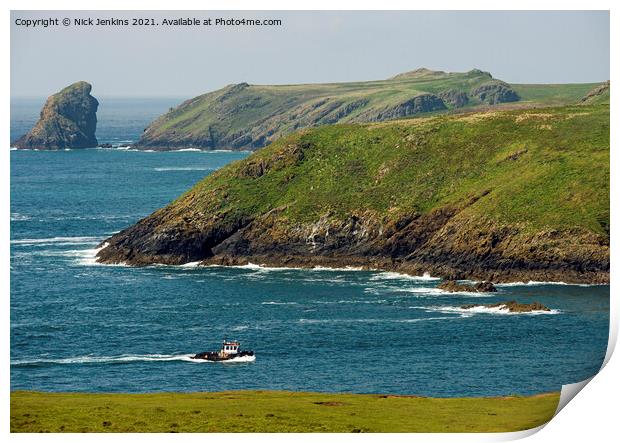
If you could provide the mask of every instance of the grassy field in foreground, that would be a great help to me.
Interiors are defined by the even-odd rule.
[[[11,393],[11,432],[506,432],[528,429],[545,423],[552,418],[559,400],[559,393],[542,394],[529,397],[446,398],[434,398],[374,395],[288,392],[284,391],[240,391],[188,393],[121,394],[69,393],[52,393],[17,391]]]

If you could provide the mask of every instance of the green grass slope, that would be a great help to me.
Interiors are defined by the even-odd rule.
[[[269,86],[241,84],[233,85],[188,100],[162,116],[147,127],[137,146],[142,148],[169,149],[191,146],[203,148],[255,148],[263,146],[286,134],[301,128],[337,123],[379,121],[418,115],[424,113],[445,111],[451,109],[519,100],[507,84],[492,78],[490,74],[476,69],[465,73],[450,73],[420,69],[387,80],[379,81],[344,83]]]
[[[172,149],[184,147],[217,148],[255,148],[263,146],[298,129],[328,124],[382,121],[418,116],[424,114],[466,109],[522,101],[525,105],[558,104],[574,103],[595,85],[509,85],[492,77],[489,73],[475,69],[465,73],[449,73],[422,68],[381,81],[342,83],[268,86],[241,84],[233,85],[188,100],[159,118],[149,126],[136,146],[151,149]]]
[[[462,115],[453,115],[360,125],[332,125],[298,132],[210,175],[175,202],[108,240],[108,247],[99,253],[101,261],[143,264],[155,262],[174,263],[234,256],[261,257],[274,264],[299,263],[299,257],[306,257],[309,264],[329,264],[329,259],[340,257],[338,265],[358,263],[413,272],[434,271],[442,275],[510,280],[521,279],[580,281],[608,281],[609,260],[609,106],[577,106],[499,111]]]
[[[17,391],[11,393],[11,432],[508,432],[529,429],[543,424],[551,419],[558,405],[559,394],[555,393],[526,397],[471,398],[433,398],[374,395],[312,393],[275,391],[244,391],[189,393],[123,394],[48,393]]]

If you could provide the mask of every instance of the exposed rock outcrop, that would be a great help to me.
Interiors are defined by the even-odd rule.
[[[451,89],[440,92],[438,95],[445,103],[455,108],[459,108],[465,106],[469,103],[469,97],[465,92],[454,89]]]
[[[598,103],[602,100],[609,100],[610,94],[610,82],[609,80],[599,85],[590,91],[583,97],[580,99],[580,103],[585,105],[590,104]]]
[[[459,283],[453,280],[448,280],[438,285],[438,289],[440,289],[449,292],[497,292],[497,290],[492,283],[487,281],[479,282],[473,285],[469,284]]]
[[[398,119],[407,117],[422,113],[444,110],[447,108],[441,98],[433,94],[427,93],[418,95],[412,98],[393,106],[388,107],[374,112],[372,111],[361,115],[354,121],[367,122],[371,122]]]
[[[510,102],[514,102],[520,100],[519,95],[508,84],[498,80],[493,80],[479,86],[473,90],[471,94],[476,97],[482,102],[491,105]]]
[[[95,134],[97,121],[96,114],[98,102],[91,94],[91,85],[83,80],[65,88],[58,93],[49,97],[40,114],[40,118],[31,131],[14,142],[12,146],[21,149],[31,149],[50,150],[97,147],[98,143]]]
[[[466,309],[466,310],[480,307],[489,308],[497,308],[508,311],[512,313],[543,312],[549,312],[552,310],[544,305],[538,302],[534,302],[530,304],[525,304],[519,303],[515,301],[507,301],[509,302],[504,302],[492,304],[469,304],[461,306],[461,309]]]

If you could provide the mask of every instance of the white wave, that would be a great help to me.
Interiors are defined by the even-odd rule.
[[[182,152],[201,152],[202,150],[198,148],[184,148],[182,149],[176,149],[173,151]]]
[[[284,302],[270,301],[266,301],[261,303],[263,305],[298,305],[298,303],[296,302]]]
[[[145,354],[141,355],[133,354],[124,354],[116,356],[83,356],[53,359],[20,360],[12,361],[11,365],[19,366],[23,365],[46,364],[94,364],[119,363],[160,361],[194,361],[191,357],[195,354]]]
[[[12,147],[11,146],[10,151],[17,151],[18,149],[19,148]]]
[[[549,281],[529,281],[527,282],[520,282],[498,283],[495,284],[496,287],[504,287],[527,286],[555,285],[564,286],[577,286],[581,287],[600,286],[606,286],[609,284],[588,284],[572,283]]]
[[[432,277],[429,273],[425,273],[421,276],[415,276],[394,272],[380,272],[369,279],[374,281],[381,280],[403,280],[426,281],[434,281],[441,279],[437,277]]]
[[[190,262],[180,265],[180,267],[187,268],[195,268],[199,266],[201,262],[200,261],[196,261],[194,262]]]
[[[209,167],[157,167],[153,169],[158,172],[173,171],[210,171],[215,170],[215,168]]]
[[[331,271],[338,272],[343,271],[347,272],[352,271],[359,271],[366,270],[362,267],[349,266],[343,267],[332,267],[316,266],[312,268],[309,270],[316,271]]]
[[[455,317],[443,316],[441,317],[431,317],[407,319],[379,319],[375,318],[363,319],[308,319],[302,318],[298,320],[299,323],[310,324],[318,324],[341,323],[413,323],[425,321],[438,320],[451,320]]]
[[[254,270],[267,269],[267,268],[261,265],[256,264],[249,262],[245,265],[241,265],[233,266],[234,267],[244,269],[252,269]]]
[[[327,301],[311,301],[308,303],[319,304],[380,304],[387,303],[387,300],[383,299],[371,300],[357,300],[353,299],[355,300],[349,300]]]
[[[98,242],[103,239],[99,237],[85,236],[77,237],[63,237],[41,238],[18,239],[9,241],[12,244],[28,245],[47,244],[63,244],[67,245],[74,244],[85,244]]]
[[[257,264],[249,262],[247,264],[243,265],[224,266],[220,265],[212,265],[215,267],[224,267],[229,268],[229,267],[241,269],[245,269],[261,271],[277,271],[298,270],[302,270],[305,268],[285,267],[271,267],[261,264]]]
[[[11,213],[10,216],[10,221],[24,221],[31,220],[31,217],[27,215],[18,213]]]
[[[558,314],[562,311],[555,309],[548,311],[539,310],[527,312],[512,312],[507,309],[506,305],[501,305],[496,307],[481,306],[477,306],[470,308],[466,308],[451,306],[420,307],[411,307],[414,308],[423,309],[429,312],[443,312],[465,314],[484,314],[507,315],[553,315]]]
[[[98,248],[82,250],[80,254],[77,255],[77,264],[85,266],[98,266],[103,264],[97,262],[96,259],[98,252],[108,246],[108,242],[104,243]],[[120,266],[124,266],[123,264],[119,264]],[[117,265],[111,265],[114,266],[119,266]]]

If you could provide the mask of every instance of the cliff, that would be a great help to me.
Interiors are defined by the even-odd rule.
[[[300,131],[210,175],[174,202],[106,240],[98,254],[98,262],[143,265],[155,263],[179,264],[198,261],[208,264],[244,264],[248,262],[279,266],[363,266],[421,275],[426,272],[449,279],[469,278],[496,282],[530,280],[578,282],[609,282],[609,105],[579,106],[529,110],[513,110],[424,118],[360,125],[336,125]]]
[[[135,148],[167,150],[189,147],[208,149],[226,148],[247,149],[260,148],[296,130],[328,124],[359,123],[391,120],[481,105],[496,105],[520,100],[520,96],[506,83],[493,79],[491,74],[476,69],[465,73],[449,73],[422,68],[412,72],[401,74],[388,80],[346,83],[265,86],[240,83],[188,100],[159,118],[147,127]]]
[[[48,98],[40,114],[40,118],[30,132],[26,134],[13,143],[13,147],[24,149],[54,150],[63,149],[96,147],[98,143],[95,134],[97,121],[96,114],[99,102],[90,93],[92,87],[88,82],[80,81],[69,86]]]

